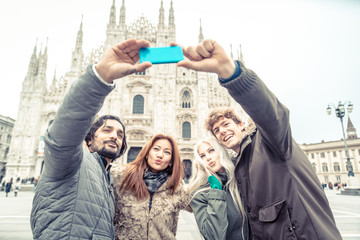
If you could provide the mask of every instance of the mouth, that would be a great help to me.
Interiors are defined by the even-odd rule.
[[[215,164],[215,162],[211,162],[207,165],[210,167],[213,167]]]
[[[233,137],[233,134],[228,134],[230,135],[226,135],[223,139],[223,142],[227,142],[229,139]]]
[[[110,141],[106,141],[105,144],[107,144],[109,147],[114,148],[118,148],[118,145],[114,142]]]
[[[155,161],[156,164],[160,165],[162,162],[162,161],[158,159],[156,160]]]

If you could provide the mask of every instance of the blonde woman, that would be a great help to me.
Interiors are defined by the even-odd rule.
[[[208,137],[201,140],[195,145],[194,150],[195,159],[192,166],[192,173],[187,190],[191,195],[191,205],[201,234],[207,240],[235,240],[248,239],[248,225],[247,220],[234,176],[234,166],[226,149],[221,146],[216,139],[212,137]]]
[[[172,137],[158,134],[151,138],[148,142],[142,149],[135,160],[130,163],[120,167],[112,169],[112,174],[114,178],[115,198],[116,202],[114,223],[117,240],[123,239],[156,240],[175,240],[179,213],[181,209],[191,210],[189,203],[190,199],[184,188],[182,180],[183,170],[179,151],[176,142]]]

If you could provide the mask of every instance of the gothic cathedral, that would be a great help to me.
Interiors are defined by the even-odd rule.
[[[213,108],[223,106],[233,106],[240,116],[246,117],[240,106],[233,101],[225,89],[220,87],[216,75],[179,68],[174,64],[166,64],[164,65],[155,65],[144,72],[128,76],[117,82],[114,91],[107,97],[103,107],[97,115],[110,114],[119,116],[125,124],[128,144],[127,153],[116,161],[116,164],[123,164],[134,160],[140,150],[153,134],[160,133],[173,136],[178,144],[185,169],[185,176],[189,178],[191,162],[193,158],[193,147],[199,138],[208,135],[204,127],[204,121],[209,111]],[[23,82],[16,122],[14,128],[7,161],[7,176],[26,178],[36,177],[40,175],[43,164],[43,136],[49,123],[53,118],[66,93],[71,85],[84,71],[87,65],[96,63],[105,49],[128,38],[147,39],[152,47],[159,46],[169,46],[169,42],[176,42],[176,30],[174,9],[172,0],[168,14],[168,22],[165,22],[163,0],[161,2],[157,27],[153,25],[146,17],[141,16],[131,25],[126,25],[126,10],[124,0],[119,11],[120,15],[117,22],[115,0],[113,1],[107,26],[105,43],[101,47],[94,49],[88,56],[84,56],[82,48],[83,39],[82,20],[78,31],[69,71],[58,79],[54,77],[51,84],[47,86],[46,74],[47,66],[47,47],[38,51],[35,45],[26,76]],[[200,23],[199,42],[203,40],[202,28]]]

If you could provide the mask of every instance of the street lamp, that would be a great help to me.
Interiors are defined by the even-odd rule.
[[[351,163],[348,149],[347,144],[344,128],[343,123],[343,118],[345,115],[345,105],[347,105],[347,109],[348,113],[351,113],[353,109],[353,104],[349,101],[347,101],[343,103],[340,100],[337,107],[333,104],[332,103],[328,105],[327,110],[328,115],[331,115],[331,106],[335,109],[335,113],[338,118],[340,118],[343,133],[343,137],[345,145],[345,150],[347,159],[347,163],[348,177],[354,177],[354,175],[353,168]]]

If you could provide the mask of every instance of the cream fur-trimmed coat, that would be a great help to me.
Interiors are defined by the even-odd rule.
[[[119,191],[123,175],[124,175],[126,168],[122,166],[111,169],[112,175],[114,179],[115,205],[115,216],[114,220],[116,239],[119,240],[133,240],[137,239],[142,240],[146,239],[151,240],[165,240],[176,239],[177,224],[180,210],[184,210],[191,211],[189,195],[185,193],[184,184],[181,182],[173,195],[170,194],[167,188],[168,179],[153,195],[151,210],[149,212],[149,204],[150,198],[144,200],[138,201],[136,197],[133,193],[129,192],[124,193]]]

